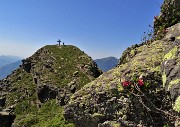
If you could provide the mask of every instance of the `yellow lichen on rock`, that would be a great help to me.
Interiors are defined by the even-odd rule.
[[[180,95],[176,100],[174,105],[173,110],[178,111],[176,112],[180,112]]]
[[[178,49],[176,45],[175,47],[164,56],[164,60],[173,59],[175,56]]]
[[[173,85],[180,83],[180,79],[175,79],[177,80],[173,80],[169,83],[168,87],[168,91]]]
[[[165,72],[166,71],[163,71],[162,78],[163,83],[163,87],[165,87],[166,82],[167,78]]]
[[[176,39],[180,40],[180,36],[179,35]]]

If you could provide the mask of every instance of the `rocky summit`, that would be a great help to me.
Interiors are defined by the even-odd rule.
[[[10,75],[7,78],[0,81],[0,90],[1,94],[0,103],[0,127],[10,127],[12,123],[12,127],[33,126],[39,127],[52,126],[75,126],[69,122],[67,122],[62,115],[63,108],[61,107],[68,103],[70,96],[86,84],[98,77],[101,73],[101,70],[98,69],[96,63],[87,55],[82,51],[75,46],[67,45],[58,46],[56,45],[49,45],[40,49],[34,54],[30,57],[26,59],[22,60],[22,65]]]

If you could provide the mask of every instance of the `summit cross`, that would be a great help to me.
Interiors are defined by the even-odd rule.
[[[60,38],[57,42],[59,43],[59,47],[60,45],[61,39],[60,41]]]

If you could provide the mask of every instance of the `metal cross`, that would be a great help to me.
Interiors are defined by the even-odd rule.
[[[59,47],[60,45],[61,39],[60,41],[60,38],[57,42],[59,43]]]

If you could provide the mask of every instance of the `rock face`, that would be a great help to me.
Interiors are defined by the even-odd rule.
[[[180,94],[180,68],[179,64],[180,50],[180,24],[177,24],[173,26],[169,29],[169,31],[165,37],[165,39],[171,38],[173,37],[175,38],[173,42],[172,42],[173,44],[169,51],[168,49],[163,59],[162,71],[163,73],[162,77],[163,81],[163,85],[165,86],[167,92],[168,91],[169,91],[171,95],[171,98],[175,101]]]
[[[155,41],[150,44],[135,45],[125,51],[117,67],[103,74],[98,78],[85,86],[74,94],[68,104],[64,108],[64,115],[67,120],[74,122],[76,126],[80,127],[84,127],[86,126],[90,127],[123,126],[129,126],[133,127],[138,126],[146,126],[161,127],[166,125],[171,126],[179,126],[177,119],[179,117],[174,107],[172,107],[176,99],[179,95],[179,75],[180,77],[179,68],[179,44],[180,44],[179,40],[180,32],[179,24],[177,24],[167,29],[169,31],[166,35],[162,40]],[[125,82],[129,82],[130,86],[128,87],[122,87]],[[177,100],[176,109],[180,109],[177,104],[180,104]],[[174,41],[169,38],[175,37]],[[139,85],[143,83],[144,87]]]
[[[97,77],[102,73],[97,67],[96,63],[86,54],[75,46],[68,45],[58,46],[54,45],[50,45],[44,47],[40,49],[30,57],[26,59],[22,60],[22,66],[21,66],[5,79],[0,81],[0,92],[3,93],[4,98],[0,98],[0,106],[5,108],[11,105],[16,105],[14,113],[17,116],[14,121],[13,127],[26,126],[30,126],[38,124],[37,126],[41,126],[49,124],[53,126],[52,121],[60,114],[62,114],[62,106],[68,103],[70,96],[86,84],[93,80]],[[46,115],[42,116],[43,113],[48,113],[52,114],[52,111],[43,109],[49,104],[54,104],[55,101],[58,106],[54,106],[58,112],[53,111],[55,114],[48,117],[48,121],[43,119],[46,119]],[[65,119],[63,117],[55,121],[61,121],[62,126],[65,126],[67,123],[63,121]],[[4,115],[2,119],[10,119],[10,116],[4,117]],[[11,123],[13,121],[8,121]]]

